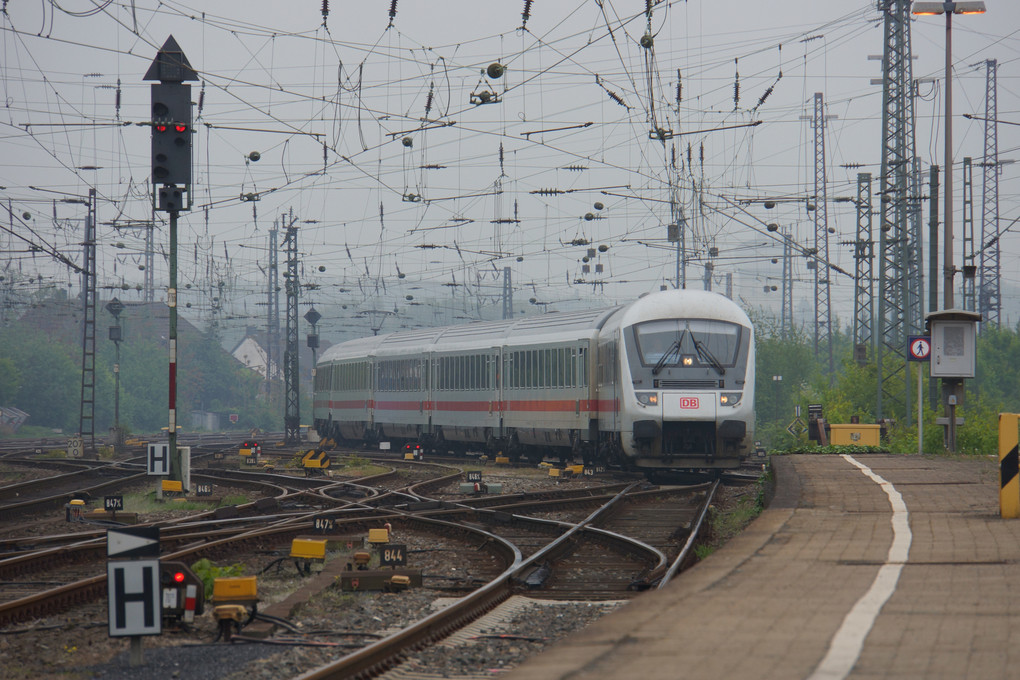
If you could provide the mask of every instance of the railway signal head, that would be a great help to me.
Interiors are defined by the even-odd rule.
[[[158,83],[151,86],[152,100],[152,181],[155,186],[175,185],[184,188],[191,186],[192,178],[192,118],[190,85],[179,83]]]

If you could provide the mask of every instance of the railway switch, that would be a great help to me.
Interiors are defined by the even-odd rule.
[[[219,605],[214,608],[213,615],[218,624],[219,631],[216,640],[223,638],[225,642],[230,642],[233,633],[239,632],[248,613],[245,607],[241,605]]]
[[[184,493],[183,482],[176,480],[161,480],[161,488],[164,496],[173,497],[177,495],[183,495]]]
[[[228,604],[253,605],[258,602],[257,591],[257,581],[255,575],[246,577],[229,577],[215,578],[214,583],[212,601],[217,604]]]
[[[359,570],[366,570],[371,560],[371,553],[367,551],[359,551],[353,554],[354,566]]]
[[[78,498],[74,498],[65,505],[65,517],[67,522],[76,521],[83,521],[83,518],[85,510],[85,501]]]
[[[204,610],[204,585],[200,578],[183,562],[175,561],[162,561],[160,565],[160,578],[162,613],[164,628],[175,627],[181,623],[191,623],[195,614],[201,614]]]
[[[324,539],[294,539],[292,542],[290,557],[294,559],[295,565],[299,574],[310,574],[312,570],[312,564],[317,565],[319,571],[325,562],[327,541]]]

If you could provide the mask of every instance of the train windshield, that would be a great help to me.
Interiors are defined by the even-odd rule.
[[[732,323],[706,319],[664,319],[634,325],[634,335],[639,356],[643,366],[652,366],[656,373],[664,367],[681,365],[707,366],[723,374],[725,368],[735,365],[739,348],[740,326]]]

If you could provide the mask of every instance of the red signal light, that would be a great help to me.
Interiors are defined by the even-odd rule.
[[[159,132],[165,132],[167,128],[166,124],[160,123],[159,123],[155,125],[155,129]]]
[[[178,123],[176,124],[175,125],[175,131],[178,133],[182,133],[186,131],[187,130],[187,126],[183,124]]]
[[[185,573],[178,571],[173,573],[173,579],[175,583],[183,583],[185,579]]]

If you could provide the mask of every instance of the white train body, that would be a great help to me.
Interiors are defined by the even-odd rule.
[[[417,442],[436,450],[486,448],[495,453],[539,459],[553,448],[561,457],[633,467],[691,469],[736,467],[752,450],[754,419],[754,336],[748,316],[728,298],[711,292],[670,290],[646,295],[632,303],[605,310],[550,314],[513,320],[401,332],[343,343],[326,349],[316,368],[314,404],[315,426],[321,436],[370,444],[380,441]]]

